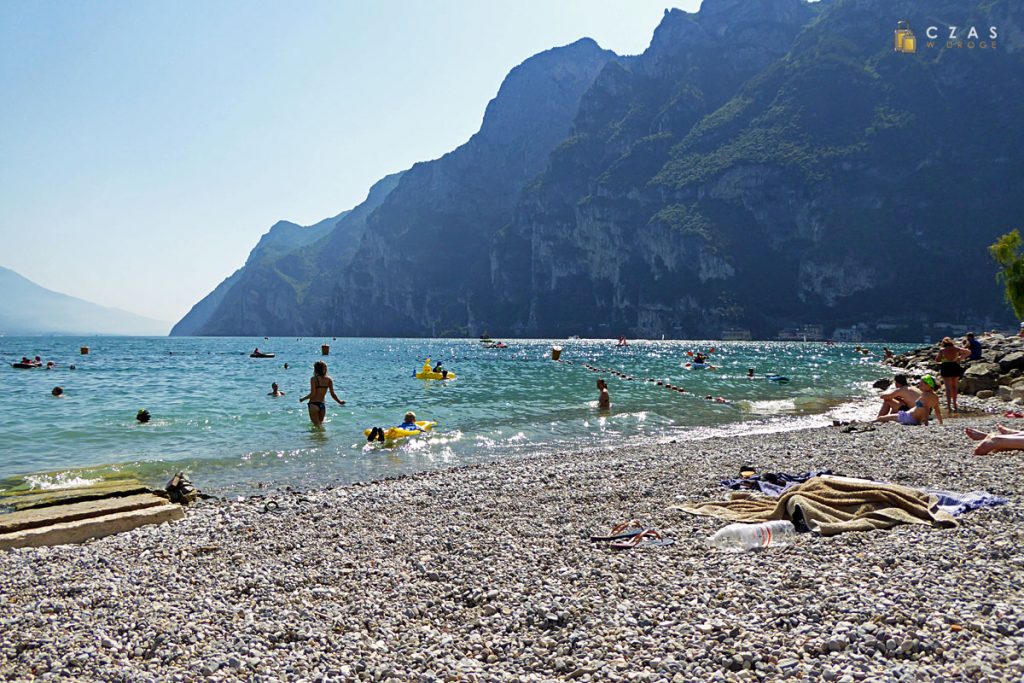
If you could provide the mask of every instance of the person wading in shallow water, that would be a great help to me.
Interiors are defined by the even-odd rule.
[[[328,369],[326,363],[318,360],[314,365],[314,373],[310,381],[310,393],[299,399],[299,402],[309,401],[308,406],[308,411],[311,422],[316,426],[321,427],[326,416],[326,405],[325,400],[327,392],[340,405],[345,405],[345,401],[338,398],[335,392],[333,381],[327,374]]]
[[[598,406],[599,410],[610,410],[610,395],[608,391],[607,384],[604,379],[597,379],[597,387],[599,391]]]

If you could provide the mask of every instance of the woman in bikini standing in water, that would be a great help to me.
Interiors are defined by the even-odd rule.
[[[310,420],[316,426],[321,427],[326,415],[326,406],[325,399],[328,392],[339,405],[345,405],[345,401],[338,398],[334,389],[333,381],[327,374],[328,369],[326,363],[318,360],[314,365],[314,373],[310,381],[311,388],[310,393],[299,399],[299,403],[309,399],[308,408]]]

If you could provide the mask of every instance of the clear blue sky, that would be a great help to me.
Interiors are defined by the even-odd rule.
[[[385,1],[124,0],[55,1],[5,0],[0,13],[0,263],[51,289],[172,322],[240,265],[261,234],[280,218],[307,225],[356,205],[376,179],[420,161],[435,158],[465,141],[478,129],[485,106],[511,68],[537,52],[587,36],[622,55],[642,52],[667,6],[695,11],[699,0],[558,0],[389,2]]]

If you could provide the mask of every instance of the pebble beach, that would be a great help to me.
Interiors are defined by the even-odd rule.
[[[995,417],[977,416],[947,420],[947,426],[913,427],[885,424],[864,433],[830,428],[543,455],[317,491],[267,491],[265,496],[204,501],[188,509],[185,519],[75,546],[14,550],[0,555],[0,677],[11,680],[148,681],[775,681],[1017,681],[1024,676],[1024,519],[1024,453],[976,457],[962,427],[995,428]],[[667,509],[674,504],[726,498],[721,482],[749,461],[765,472],[822,469],[911,486],[986,491],[1010,498],[1011,504],[967,513],[955,530],[912,526],[824,538],[802,533],[793,545],[739,554],[710,549],[703,540],[726,522]],[[675,546],[616,552],[588,538],[634,518],[676,540]]]

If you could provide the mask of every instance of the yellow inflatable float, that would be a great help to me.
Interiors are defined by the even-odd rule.
[[[435,421],[417,421],[414,423],[424,431],[403,429],[396,426],[388,429],[384,431],[384,438],[385,442],[393,442],[422,433],[431,431],[437,424]],[[368,428],[364,430],[364,436],[368,438],[373,428]]]
[[[428,380],[452,380],[456,379],[456,374],[450,371],[444,370],[440,372],[434,372],[432,368],[430,359],[428,358],[419,372],[414,373],[414,377],[417,379]]]

